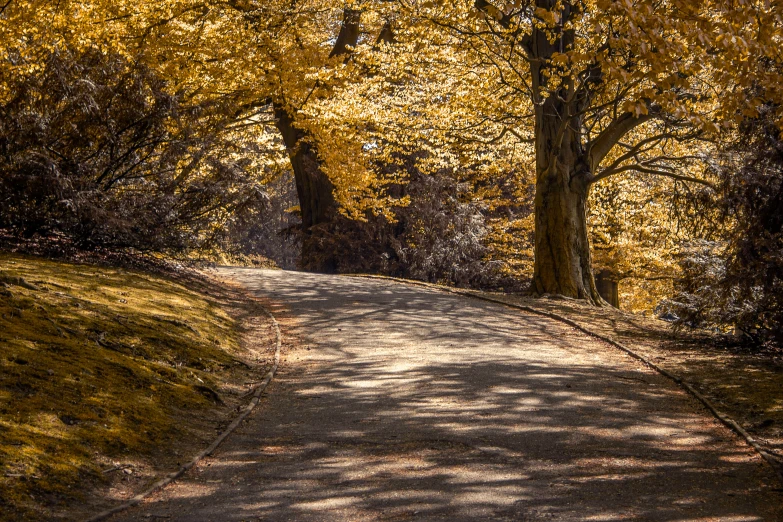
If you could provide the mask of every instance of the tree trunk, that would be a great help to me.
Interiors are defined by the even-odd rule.
[[[275,104],[274,110],[278,128],[283,138],[292,165],[302,221],[302,248],[299,266],[304,270],[325,273],[332,273],[336,271],[335,253],[329,251],[334,245],[323,247],[320,235],[328,235],[330,226],[334,225],[339,216],[333,192],[334,187],[331,181],[321,168],[316,145],[308,140],[305,132],[295,127],[292,117],[283,107]]]
[[[315,145],[308,140],[304,132],[294,126],[293,120],[286,110],[275,104],[275,116],[277,123],[277,127],[281,134],[288,152],[294,174],[302,221],[302,229],[307,230],[314,226],[328,222],[334,217],[336,205],[333,193],[333,184],[322,170]]]
[[[580,299],[585,299],[596,304],[600,303],[601,299],[595,286],[591,266],[591,257],[587,233],[586,214],[587,189],[583,186],[569,184],[567,165],[562,165],[556,173],[539,177],[536,186],[535,209],[535,244],[534,289],[537,294],[557,294]]]
[[[563,77],[560,85],[552,92],[547,88],[551,77],[557,77],[557,69],[550,61],[556,52],[564,52],[573,46],[575,39],[574,28],[568,28],[567,23],[574,12],[573,3],[567,0],[536,0],[536,7],[548,10],[558,9],[560,16],[559,29],[550,31],[534,27],[529,44],[535,121],[536,186],[535,207],[535,254],[533,291],[538,294],[555,294],[586,300],[595,304],[604,304],[596,288],[592,272],[590,248],[587,231],[586,206],[591,176],[589,160],[583,142],[582,108],[590,100],[572,78]]]
[[[586,211],[590,174],[580,135],[580,122],[574,117],[569,123],[562,120],[569,113],[566,105],[552,96],[539,108],[536,120],[536,161],[537,177],[535,203],[535,256],[533,290],[538,294],[557,294],[585,300],[595,304],[603,303],[595,285],[591,267],[591,257],[587,229]]]
[[[619,299],[619,283],[615,275],[610,270],[602,270],[595,276],[597,289],[602,298],[610,305],[616,308],[620,308]]]
[[[318,156],[317,143],[310,139],[306,132],[296,127],[295,114],[282,104],[275,101],[274,110],[277,127],[281,134],[289,156],[294,174],[302,221],[302,249],[300,261],[300,269],[324,273],[331,273],[337,270],[336,244],[333,239],[335,228],[339,226],[340,217],[334,194],[334,186],[321,167],[321,161]],[[355,9],[345,8],[342,26],[329,57],[349,56],[351,49],[357,45],[360,34],[361,11]]]

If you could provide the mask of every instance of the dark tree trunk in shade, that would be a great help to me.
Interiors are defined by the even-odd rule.
[[[295,127],[291,117],[282,107],[275,105],[275,113],[277,127],[281,134],[288,152],[294,174],[297,192],[300,206],[303,230],[308,230],[314,226],[331,221],[336,211],[336,205],[333,194],[333,184],[322,170],[315,143],[310,142],[304,132]]]
[[[537,151],[537,177],[535,203],[535,257],[533,289],[537,294],[556,294],[587,300],[594,303],[600,303],[601,299],[594,283],[591,265],[591,257],[587,231],[586,209],[589,173],[579,149],[579,142],[568,132],[560,138],[563,142],[559,155],[550,155],[551,147],[545,142],[560,125],[548,125],[544,120],[539,139],[541,150]]]
[[[573,86],[565,83],[552,93],[547,93],[546,85],[550,80],[545,65],[554,53],[570,47],[574,40],[574,31],[563,29],[558,41],[552,42],[546,32],[534,29],[531,36],[530,53],[539,60],[531,62],[532,88],[544,98],[535,105],[535,147],[536,169],[535,224],[535,255],[533,291],[538,294],[556,294],[587,300],[598,305],[603,302],[596,288],[592,272],[590,249],[587,230],[586,207],[591,177],[590,162],[583,141],[581,111],[589,99],[572,92]],[[537,0],[537,7],[552,9],[555,0]],[[564,21],[568,20],[572,8],[567,1],[562,11]]]
[[[337,204],[334,197],[334,186],[322,169],[318,151],[318,144],[307,133],[296,126],[296,112],[281,103],[275,102],[274,107],[277,128],[281,134],[289,156],[294,174],[302,221],[302,249],[300,263],[300,268],[310,271],[330,273],[337,271],[335,249],[340,247],[329,239],[342,219],[337,210]],[[329,57],[348,55],[353,47],[357,45],[360,32],[361,11],[347,8],[344,12],[343,24]]]
[[[595,276],[596,286],[601,297],[612,306],[616,308],[620,308],[619,297],[619,284],[615,275],[610,270],[602,270]]]

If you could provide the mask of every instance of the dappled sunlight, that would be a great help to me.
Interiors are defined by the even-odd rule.
[[[83,493],[99,486],[107,499],[119,498],[115,483],[143,482],[142,473],[155,473],[154,467],[169,468],[178,463],[183,444],[198,444],[232,408],[251,372],[233,371],[234,367],[251,368],[242,358],[248,353],[239,344],[238,322],[219,306],[225,304],[197,291],[203,283],[191,282],[198,288],[189,288],[166,277],[121,269],[68,263],[6,253],[0,255],[0,277],[15,284],[1,284],[0,311],[0,520],[49,520],[70,503],[87,504]]]
[[[755,490],[778,500],[780,495],[760,490],[766,471],[751,451],[705,414],[693,400],[674,385],[631,358],[556,323],[496,306],[427,290],[358,279],[294,273],[232,269],[229,273],[263,296],[272,293],[294,313],[297,334],[309,347],[291,352],[256,417],[219,451],[219,455],[142,508],[153,514],[186,520],[258,518],[262,520],[382,520],[386,519],[513,520],[768,520],[774,504],[723,492]],[[230,479],[231,488],[182,501],[179,492],[217,478]]]

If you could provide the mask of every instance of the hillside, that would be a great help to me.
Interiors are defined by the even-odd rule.
[[[97,500],[91,493],[100,488],[102,502],[128,497],[162,471],[170,470],[214,438],[217,430],[229,418],[261,368],[256,353],[243,347],[239,315],[243,306],[251,306],[238,297],[192,277],[178,281],[167,277],[120,269],[66,263],[19,255],[0,254],[0,520],[35,520],[59,518],[60,512],[77,502],[88,511]]]

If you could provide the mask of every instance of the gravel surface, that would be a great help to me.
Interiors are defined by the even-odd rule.
[[[713,332],[695,329],[673,330],[671,323],[622,311],[611,307],[598,308],[573,299],[545,298],[474,291],[468,291],[476,295],[563,316],[592,331],[621,343],[666,370],[683,379],[705,396],[723,413],[735,420],[746,430],[768,451],[783,455],[783,353],[740,344],[728,344]],[[783,472],[783,458],[779,458],[778,468]]]
[[[236,280],[272,304],[289,342],[280,369],[259,407],[223,446],[184,478],[114,520],[240,521],[511,520],[613,521],[630,520],[681,521],[783,521],[783,495],[773,473],[756,454],[674,384],[619,351],[552,320],[468,298],[385,281],[252,269],[223,269],[219,274]]]

